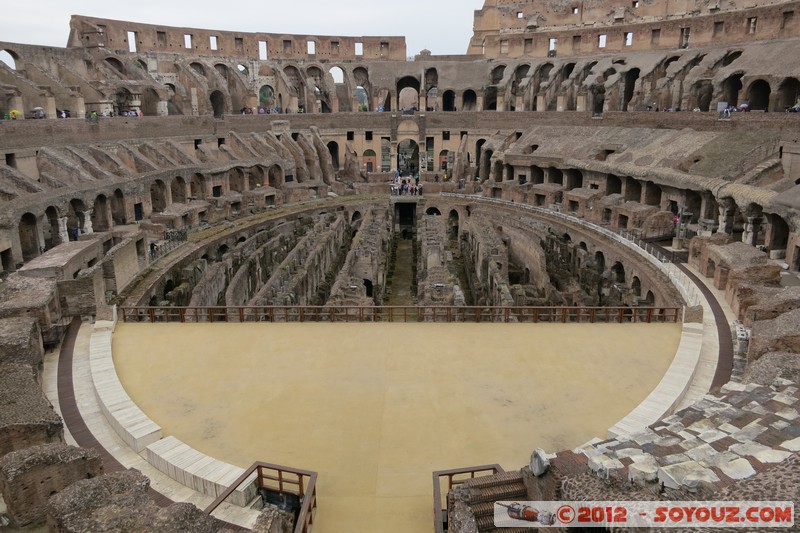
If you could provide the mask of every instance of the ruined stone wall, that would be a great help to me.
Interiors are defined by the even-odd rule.
[[[42,343],[41,332],[38,322],[33,318],[25,317],[9,318],[0,320],[0,337],[2,341],[0,345],[0,366],[8,364],[20,364],[30,366],[38,376],[39,367],[43,362],[44,351]]]
[[[418,225],[417,234],[419,245],[419,255],[417,273],[417,304],[422,306],[427,305],[464,305],[463,289],[459,285],[458,279],[453,275],[452,253],[448,248],[448,226],[447,219],[440,215],[420,215],[417,220]]]

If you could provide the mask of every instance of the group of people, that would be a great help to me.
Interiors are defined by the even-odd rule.
[[[412,176],[404,177],[397,170],[395,177],[395,179],[390,188],[390,194],[394,196],[408,195],[415,196],[422,196],[423,192],[423,185],[419,183],[419,176],[411,177]]]

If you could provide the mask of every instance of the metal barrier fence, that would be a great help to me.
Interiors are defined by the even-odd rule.
[[[258,322],[372,322],[507,323],[676,323],[682,321],[682,309],[671,307],[504,307],[402,306],[281,306],[201,307],[142,306],[119,308],[122,322],[169,322],[192,323],[229,322],[235,323]]]

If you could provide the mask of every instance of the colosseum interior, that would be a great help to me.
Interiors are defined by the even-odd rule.
[[[426,50],[408,59],[405,38],[294,35],[183,28],[74,15],[66,48],[0,42],[10,62],[0,64],[0,260],[0,529],[55,532],[161,531],[290,533],[531,531],[495,528],[497,501],[798,501],[800,415],[800,1],[710,0],[485,0],[464,55],[435,56]]]

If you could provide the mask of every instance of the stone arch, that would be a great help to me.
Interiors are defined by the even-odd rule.
[[[630,288],[633,295],[637,297],[641,296],[641,282],[638,276],[632,276]]]
[[[353,224],[361,220],[363,216],[361,212],[357,210],[355,211],[354,211],[351,217],[351,224]]]
[[[486,142],[486,139],[478,139],[476,142],[476,159],[475,164],[479,170],[482,162],[482,148]]]
[[[140,110],[142,115],[151,116],[157,116],[159,113],[158,109],[161,98],[153,88],[149,87],[143,90],[141,96],[141,105]]]
[[[185,180],[181,176],[177,176],[172,180],[170,184],[171,198],[173,203],[186,203],[188,195],[187,192],[187,186]]]
[[[738,105],[739,94],[743,86],[741,81],[744,74],[740,72],[731,75],[722,82],[722,86],[723,100],[727,102],[729,105],[736,106]]]
[[[50,205],[45,211],[45,216],[48,224],[43,228],[44,244],[45,249],[53,248],[62,242],[62,238],[60,233],[59,218],[59,213],[57,207]]]
[[[205,199],[207,193],[206,190],[205,179],[203,175],[196,172],[191,179],[190,184],[190,193],[192,198],[195,199],[201,200]]]
[[[563,185],[563,180],[564,176],[562,170],[555,167],[549,167],[548,170],[548,175],[549,183],[555,183],[553,184]]]
[[[774,111],[781,111],[800,103],[800,81],[794,77],[789,77],[782,80],[778,87],[775,100],[774,98]]]
[[[452,90],[445,90],[442,94],[442,101],[441,110],[451,112],[456,110],[456,103],[455,92]]]
[[[662,195],[662,191],[661,187],[653,182],[649,181],[646,184],[644,203],[648,205],[660,208]]]
[[[494,154],[493,150],[489,148],[482,151],[480,155],[479,176],[483,182],[487,181],[489,179],[491,172],[491,160]]]
[[[462,99],[462,111],[473,111],[477,110],[477,95],[475,91],[471,89],[467,89],[469,90],[464,91]]]
[[[94,200],[91,217],[92,225],[94,231],[109,231],[111,227],[108,214],[109,214],[109,203],[107,197],[103,194],[99,194]]]
[[[544,184],[544,172],[542,168],[535,165],[531,167],[531,184]]]
[[[641,202],[642,191],[642,187],[640,182],[636,179],[628,175],[625,179],[625,200],[635,202]]]
[[[332,78],[333,78],[334,84],[343,84],[345,80],[344,71],[340,66],[333,66],[328,71]]]
[[[275,96],[273,87],[269,85],[265,84],[259,88],[259,106],[270,112],[274,111],[275,105]]]
[[[333,169],[336,171],[340,170],[340,165],[339,146],[336,141],[331,141],[327,143],[327,149],[331,156]]]
[[[768,233],[765,237],[765,244],[770,252],[787,250],[789,239],[790,229],[786,221],[780,216],[776,214],[767,214],[767,219],[769,223]]]
[[[6,48],[4,49],[0,49],[0,62],[4,63],[12,70],[17,70],[17,63],[19,62],[20,58],[18,54],[12,50]]]
[[[606,195],[617,194],[621,194],[622,188],[622,181],[620,177],[610,173],[607,177],[606,190]]]
[[[193,62],[188,66],[195,72],[205,78],[207,76],[205,68],[201,63],[197,62]]]
[[[151,207],[153,212],[163,212],[167,206],[166,184],[161,180],[157,178],[150,186],[150,191]]]
[[[114,102],[114,107],[117,114],[132,110],[132,106],[134,101],[134,95],[125,87],[120,87],[115,91]]]
[[[36,216],[30,212],[26,212],[21,216],[18,228],[18,232],[22,255],[23,262],[29,261],[40,255],[40,249],[38,225],[38,221]]]
[[[230,71],[228,66],[222,63],[216,63],[214,66],[214,70],[224,79],[228,82]]]
[[[247,171],[247,175],[248,189],[253,190],[259,187],[263,184],[264,180],[264,171],[262,167],[258,166],[254,166]]]
[[[426,215],[435,216],[441,216],[441,213],[439,209],[435,207],[429,207],[426,211]]]
[[[176,86],[170,83],[164,85],[167,95],[167,107],[168,115],[183,115],[181,104],[181,100],[178,96],[176,92]]]
[[[364,169],[368,172],[376,172],[377,166],[377,160],[376,153],[373,149],[368,149],[363,152],[362,157],[362,161]]]
[[[595,252],[595,263],[597,272],[601,274],[605,271],[605,256],[603,252],[599,250]]]
[[[491,76],[491,84],[496,85],[500,84],[504,76],[506,67],[505,65],[498,65],[492,69],[490,76]]]
[[[108,57],[103,61],[114,70],[119,73],[125,75],[125,70],[124,66],[120,60],[114,57]]]
[[[646,294],[645,298],[642,303],[646,306],[653,306],[655,303],[655,296],[652,291],[648,290]]]
[[[619,284],[625,284],[625,271],[624,266],[621,262],[617,261],[612,265],[611,270],[611,279],[612,283]]]
[[[450,229],[450,233],[452,237],[457,237],[459,232],[459,214],[457,210],[451,209],[448,215],[448,226]]]
[[[497,110],[497,102],[498,88],[495,86],[490,86],[485,88],[484,93],[483,110]]]
[[[419,94],[421,86],[420,82],[416,77],[410,76],[406,76],[398,80],[396,87],[400,109],[418,108]]]
[[[699,80],[693,84],[690,90],[694,99],[695,107],[700,109],[700,111],[706,112],[710,111],[710,107],[713,96],[713,84],[710,80],[705,79]]]
[[[227,107],[225,95],[219,90],[215,90],[210,94],[209,99],[211,104],[213,116],[218,118],[223,116],[226,113]]]
[[[239,167],[235,167],[230,169],[228,173],[228,189],[233,192],[241,193],[244,191],[245,177],[245,171]]]
[[[269,186],[274,188],[278,188],[282,186],[284,182],[284,170],[280,165],[274,164],[269,168],[268,175],[268,180]]]
[[[578,189],[583,187],[583,176],[582,172],[578,169],[567,169],[563,171],[566,178],[566,190]]]
[[[633,99],[636,83],[640,76],[640,68],[634,68],[627,71],[625,75],[625,81],[622,111],[628,111],[628,107],[632,100]]]
[[[740,50],[731,51],[727,52],[723,58],[721,63],[722,67],[726,67],[733,63],[736,60],[741,57],[743,52]]]
[[[751,110],[761,110],[765,111],[769,110],[769,105],[771,90],[770,84],[766,81],[762,79],[757,79],[751,83],[747,91],[747,99]]]
[[[115,225],[123,225],[127,223],[127,219],[124,195],[121,189],[116,189],[111,198],[111,210],[112,220]]]
[[[72,231],[76,229],[82,233],[85,225],[85,213],[86,209],[83,200],[79,199],[70,200],[67,217],[67,226],[71,236],[72,235]]]
[[[408,138],[399,142],[397,148],[397,169],[403,174],[417,174],[419,171],[419,145],[415,140]]]
[[[440,150],[438,157],[438,162],[437,166],[438,170],[442,170],[444,171],[448,170],[449,160],[449,156],[450,152],[447,150]]]

